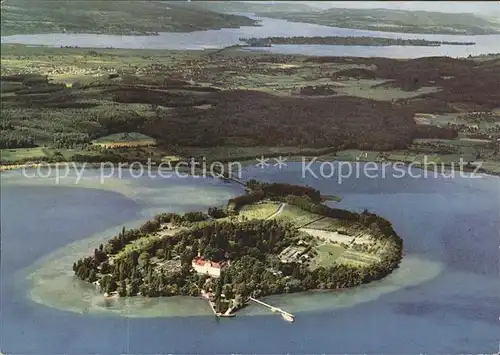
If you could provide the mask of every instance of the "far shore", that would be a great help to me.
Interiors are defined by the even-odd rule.
[[[374,37],[353,37],[331,36],[326,36],[322,37],[318,36],[311,37],[297,36],[293,36],[291,37],[274,37],[252,38],[240,38],[240,41],[247,43],[248,46],[253,47],[269,47],[274,44],[279,45],[331,45],[354,46],[429,46],[438,47],[442,45],[459,45],[466,46],[475,45],[475,42],[443,41],[431,41],[423,39],[406,39],[396,38]]]
[[[91,169],[97,169],[101,168],[101,165],[109,162],[92,163],[70,162],[47,163],[33,162],[34,163],[12,164],[6,164],[0,165],[0,172],[24,169],[43,168],[56,168],[68,164],[79,168],[83,167]],[[441,167],[440,172],[442,173],[450,171],[460,171],[460,167],[465,172],[485,174],[486,175],[500,177],[500,172],[491,171],[481,168],[477,169],[473,164],[469,167],[467,165],[459,166],[459,164],[443,163],[438,163]],[[397,163],[402,164],[407,167],[409,167],[411,163],[400,161],[385,160],[386,161],[343,159],[335,159],[335,157],[329,157],[326,159],[322,156],[317,157],[317,162],[325,162],[329,161],[334,162],[342,162],[371,163],[392,165]],[[223,162],[225,165],[237,162],[241,163],[242,167],[248,167],[254,165],[256,157],[248,157],[240,160],[228,161]],[[290,155],[283,154],[287,162],[297,163],[301,161],[302,156]],[[420,164],[416,164],[412,167],[433,172],[433,169]],[[191,173],[191,168],[189,167],[176,168],[178,172]],[[163,168],[162,171],[174,171],[174,169]],[[124,167],[132,163],[126,162],[122,162]],[[133,167],[128,168],[135,170],[137,169]],[[208,173],[206,177],[211,177]],[[210,164],[209,160],[206,165]],[[197,168],[194,170],[201,170]]]

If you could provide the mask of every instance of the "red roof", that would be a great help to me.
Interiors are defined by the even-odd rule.
[[[194,258],[192,263],[195,264],[202,266],[208,265],[212,267],[219,268],[219,269],[223,267],[227,263],[223,262],[215,262],[208,260],[206,260],[200,257],[195,257],[197,258]]]

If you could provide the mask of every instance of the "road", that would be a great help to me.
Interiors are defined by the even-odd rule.
[[[281,203],[279,209],[271,215],[266,218],[267,219],[269,220],[272,219],[281,213],[286,205],[286,203]]]

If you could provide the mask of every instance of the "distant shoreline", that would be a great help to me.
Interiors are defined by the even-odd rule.
[[[23,169],[44,168],[55,168],[65,164],[73,164],[73,166],[79,168],[83,167],[93,169],[97,169],[101,168],[101,164],[107,164],[104,161],[99,163],[93,162],[90,163],[66,161],[68,162],[46,163],[38,162],[19,164],[4,164],[0,165],[0,174],[3,172]],[[326,162],[324,161],[341,162],[372,163],[393,165],[398,163],[403,164],[405,167],[409,167],[410,163],[401,161],[395,161],[389,160],[385,161],[365,160],[360,161],[345,159],[336,159],[332,158],[326,159],[319,156],[317,158],[317,162]],[[456,165],[449,163],[443,163],[441,166],[441,170],[437,169],[433,170],[421,164],[417,164],[413,165],[414,168],[441,173],[448,171],[460,171]],[[480,167],[477,170],[475,165],[469,166],[465,165],[461,167],[464,172],[478,173],[493,176],[500,177],[500,173],[484,169]],[[247,167],[255,162],[255,158],[248,157],[238,160],[224,161],[223,164],[228,164],[237,162],[241,163],[243,167]],[[298,163],[300,156],[295,155],[286,156],[289,162]],[[180,172],[190,173],[191,169],[189,166],[181,169],[177,169]],[[220,178],[226,180],[221,176],[212,176],[209,174],[205,175],[208,177]],[[122,166],[134,170],[133,166],[127,165]],[[174,171],[175,169],[170,169],[164,168],[163,171]]]
[[[436,41],[432,41],[421,39],[406,39],[396,38],[374,37],[362,36],[364,37],[334,36],[326,36],[322,37],[318,36],[309,37],[301,36],[294,36],[292,37],[274,37],[252,38],[240,38],[240,41],[246,42],[251,47],[269,47],[275,44],[278,45],[331,45],[354,46],[417,46],[438,47],[442,45],[462,45],[466,46],[475,45],[475,42]]]

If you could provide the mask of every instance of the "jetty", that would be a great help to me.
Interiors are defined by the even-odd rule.
[[[210,306],[213,312],[216,317],[234,317],[235,315],[233,312],[232,314],[233,308],[229,308],[225,313],[221,313],[216,311],[214,302],[210,299],[210,295],[205,292],[202,289],[201,294],[202,298],[206,299]]]
[[[256,299],[252,297],[249,297],[250,300],[255,302],[268,308],[273,312],[276,313],[280,313],[285,320],[290,322],[294,322],[295,318],[296,317],[292,314],[283,310],[280,308],[275,307],[262,301]]]

